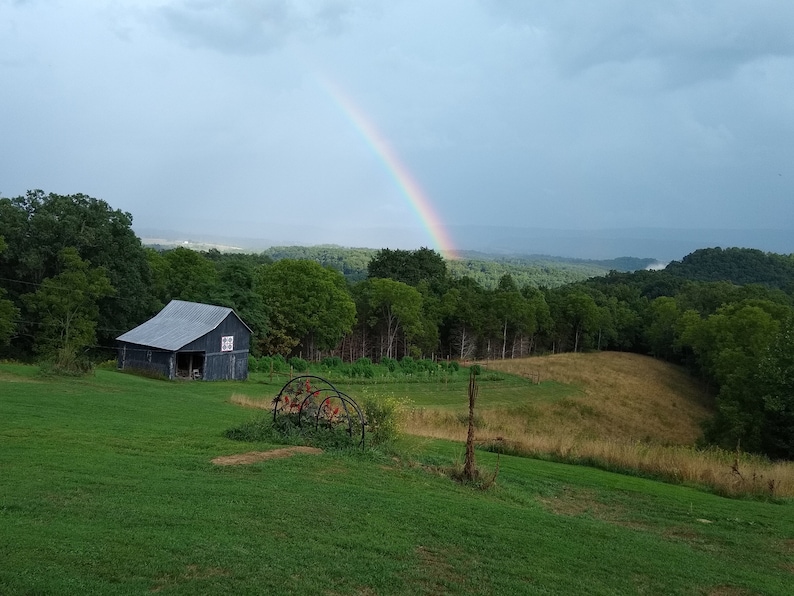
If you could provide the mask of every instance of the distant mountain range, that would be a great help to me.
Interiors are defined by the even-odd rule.
[[[763,251],[784,254],[794,253],[794,230],[723,230],[644,228],[601,230],[561,230],[484,226],[460,226],[449,229],[460,247],[491,254],[542,254],[591,260],[609,260],[626,256],[654,259],[661,262],[677,260],[700,248],[719,247],[755,248]]]
[[[784,254],[794,253],[794,229],[757,230],[639,228],[603,230],[576,230],[465,225],[448,227],[448,231],[460,251],[505,256],[541,255],[592,261],[609,261],[623,257],[635,257],[661,263],[677,260],[700,248],[721,247],[755,248],[763,251]],[[240,250],[248,252],[259,252],[272,246],[332,244],[349,247],[417,249],[423,246],[421,231],[389,228],[369,228],[348,233],[341,230],[327,229],[311,233],[311,243],[288,232],[293,229],[287,226],[269,225],[261,238],[240,237],[173,230],[136,229],[136,233],[148,244],[157,244],[163,246],[200,245],[200,249],[216,247],[220,250]]]

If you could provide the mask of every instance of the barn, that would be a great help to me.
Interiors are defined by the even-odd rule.
[[[118,337],[118,369],[149,371],[160,374],[169,379],[235,380],[247,379],[251,330],[231,308],[177,300],[173,300],[153,318]]]

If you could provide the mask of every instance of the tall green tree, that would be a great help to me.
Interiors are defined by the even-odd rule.
[[[370,261],[367,268],[369,278],[379,278],[397,281],[416,287],[420,282],[426,282],[433,291],[440,296],[446,290],[448,282],[448,274],[446,262],[442,256],[433,250],[424,247],[414,251],[385,249],[380,250]]]
[[[594,299],[584,289],[577,287],[564,288],[550,290],[549,297],[549,305],[554,323],[556,342],[560,350],[565,350],[570,346],[574,352],[580,351],[583,347],[585,336],[598,328],[599,323],[601,322],[599,309]]]
[[[761,434],[761,450],[771,458],[794,460],[794,316],[789,316],[761,359],[758,369],[756,386],[762,401],[764,413]]]
[[[158,279],[163,275],[165,288],[165,295],[160,297],[164,303],[174,299],[195,302],[212,303],[219,290],[218,285],[218,272],[213,263],[200,253],[184,247],[179,247],[172,250],[165,251],[161,254],[162,260],[162,265],[158,264],[156,259],[150,256],[157,272]],[[157,270],[162,266],[163,270]]]
[[[311,261],[285,259],[262,267],[259,271],[255,287],[262,298],[269,315],[268,325],[269,333],[262,348],[267,352],[285,353],[288,346],[293,345],[292,351],[300,351],[305,358],[314,359],[319,350],[329,350],[336,346],[352,328],[356,319],[355,305],[342,274]]]
[[[80,258],[76,248],[68,247],[61,250],[59,257],[62,272],[44,280],[36,292],[25,296],[25,301],[40,327],[36,337],[35,349],[43,358],[52,360],[57,368],[69,371],[78,371],[82,365],[84,351],[95,344],[97,321],[99,314],[99,300],[113,294],[114,290],[103,268],[96,268]]]
[[[408,347],[422,332],[422,295],[417,289],[407,284],[390,279],[371,278],[361,283],[360,292],[368,309],[369,317],[367,322],[369,327],[379,329],[381,337],[381,356],[393,358],[397,356],[398,340],[402,338]],[[407,355],[408,350],[403,350],[403,355]]]
[[[5,346],[9,345],[10,341],[14,334],[19,316],[19,309],[15,307],[13,302],[4,298],[6,294],[4,289],[0,286],[0,346]],[[4,252],[6,248],[4,238],[0,235],[0,255]]]
[[[151,291],[152,281],[145,251],[132,229],[132,215],[112,208],[106,202],[83,194],[61,195],[35,190],[15,198],[0,198],[0,235],[5,237],[9,249],[0,257],[0,277],[13,280],[7,287],[10,299],[22,307],[21,296],[30,292],[30,288],[57,274],[61,266],[60,257],[62,249],[70,247],[75,248],[81,259],[89,261],[93,267],[103,267],[111,284],[117,291],[98,300],[98,331],[101,344],[111,345],[115,337],[143,321],[156,312],[158,305]],[[26,336],[36,335],[37,329],[26,329]],[[23,350],[27,347],[20,343],[19,348]],[[18,341],[24,341],[24,335]]]
[[[442,299],[442,309],[444,313],[445,326],[447,341],[453,356],[462,360],[476,357],[478,342],[485,324],[486,300],[486,295],[482,287],[471,278],[465,277],[457,280],[454,284],[444,295]]]
[[[256,355],[260,355],[261,343],[268,335],[268,309],[261,294],[255,289],[256,270],[249,261],[238,260],[230,260],[222,262],[218,275],[218,289],[212,303],[233,308],[253,332],[252,345],[252,352]]]
[[[718,385],[717,412],[707,431],[707,438],[727,448],[735,448],[738,443],[747,451],[761,451],[763,442],[764,404],[756,382],[758,367],[778,332],[780,325],[786,314],[778,304],[761,301],[746,301],[742,303],[727,305],[705,319],[685,317],[681,337],[682,343],[691,347],[696,355],[704,373]]]

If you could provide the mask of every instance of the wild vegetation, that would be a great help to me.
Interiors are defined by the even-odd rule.
[[[22,197],[0,199],[0,356],[43,360],[60,370],[85,371],[91,360],[112,357],[115,337],[147,319],[172,298],[232,306],[254,331],[253,356],[297,358],[308,363],[335,357],[347,363],[414,360],[508,360],[532,355],[612,351],[649,355],[684,367],[715,394],[715,413],[707,422],[706,440],[725,449],[761,453],[773,458],[794,459],[794,255],[769,255],[748,249],[702,249],[661,271],[614,272],[555,287],[518,283],[510,273],[502,274],[495,287],[486,287],[470,276],[452,276],[449,263],[433,250],[377,250],[367,263],[367,277],[351,284],[340,271],[306,260],[211,252],[201,253],[182,248],[160,252],[143,247],[131,228],[132,216],[86,195],[65,196],[33,191]]]

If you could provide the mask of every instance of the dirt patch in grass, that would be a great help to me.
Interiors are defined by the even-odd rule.
[[[570,516],[574,517],[581,516],[587,516],[600,521],[630,529],[649,531],[648,526],[629,518],[627,510],[621,505],[612,503],[608,504],[597,500],[595,493],[585,490],[575,490],[569,487],[564,487],[560,494],[549,497],[537,497],[537,499],[547,510],[556,515]]]
[[[419,545],[416,550],[419,560],[419,567],[426,579],[422,583],[424,593],[438,595],[450,593],[450,586],[463,586],[466,582],[466,577],[462,574],[449,562],[457,559],[450,556],[450,552],[445,552]],[[458,552],[457,561],[462,557]]]
[[[307,454],[319,454],[323,451],[318,448],[303,446],[297,446],[295,447],[281,448],[268,451],[255,451],[239,454],[218,457],[213,459],[212,463],[218,465],[241,465],[250,464],[262,461],[290,457],[298,453]]]
[[[199,580],[205,580],[220,577],[225,577],[230,575],[230,571],[226,569],[211,567],[200,567],[197,565],[188,565],[180,574],[167,574],[156,578],[155,583],[150,589],[150,592],[156,593],[168,588],[187,582]]]
[[[23,383],[40,383],[41,381],[37,379],[18,375],[4,371],[0,371],[0,382]]]
[[[709,588],[705,593],[709,596],[752,596],[758,594],[757,592],[753,592],[742,588],[726,585]]]

